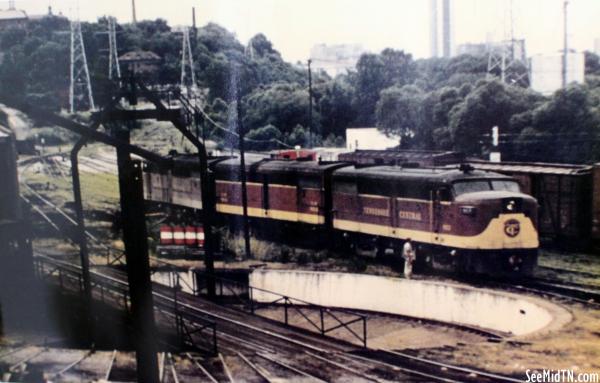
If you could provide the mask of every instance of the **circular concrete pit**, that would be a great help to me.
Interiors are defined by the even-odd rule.
[[[386,313],[424,319],[428,319],[460,325],[472,326],[516,336],[521,336],[560,328],[571,320],[571,314],[560,306],[540,298],[487,289],[478,288],[458,283],[444,283],[432,281],[404,279],[360,274],[259,269],[252,272],[249,277],[250,285],[258,290],[253,291],[253,298],[260,302],[275,301],[279,297],[266,291],[269,291],[318,305]]]

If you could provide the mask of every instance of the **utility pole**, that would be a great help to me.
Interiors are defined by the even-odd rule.
[[[567,10],[569,2],[568,0],[565,0],[563,4],[563,15],[564,29],[563,44],[564,42],[562,61],[562,89],[566,88],[567,84],[567,72],[568,60],[567,62],[568,56],[568,40],[567,17]]]
[[[247,177],[245,163],[245,150],[244,139],[245,133],[242,121],[241,90],[238,85],[236,92],[237,123],[239,140],[240,162],[241,181],[242,193],[243,219],[244,240],[245,248],[245,253],[246,259],[251,259],[250,236],[248,213],[247,182]]]
[[[135,1],[136,0],[132,0],[132,22],[135,26],[137,23],[136,10]]]
[[[75,103],[77,98],[87,96],[89,109],[95,109],[89,72],[87,62],[86,54],[81,29],[81,25],[79,21],[71,21],[70,28],[70,79],[69,100],[70,112],[74,113],[76,108]]]
[[[116,35],[116,19],[113,17],[108,17],[108,25],[109,47],[109,79],[113,80],[112,79],[116,76],[117,81],[121,79],[121,74],[118,56],[117,44]]]
[[[308,128],[309,132],[309,137],[308,144],[309,148],[312,148],[313,144],[313,139],[312,135],[313,133],[313,129],[312,125],[313,125],[312,111],[313,107],[312,86],[312,79],[311,66],[312,60],[308,58],[308,70],[309,92],[309,124]]]
[[[192,7],[192,17],[193,33],[194,39],[196,38],[197,34],[196,14],[196,12],[195,7]]]

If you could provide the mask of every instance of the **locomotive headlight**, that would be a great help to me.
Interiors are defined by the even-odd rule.
[[[460,212],[465,215],[473,216],[475,214],[476,210],[477,209],[473,206],[461,206],[460,208]]]
[[[511,211],[511,212],[515,210],[515,201],[512,200],[510,201],[506,204],[506,209],[507,211]]]

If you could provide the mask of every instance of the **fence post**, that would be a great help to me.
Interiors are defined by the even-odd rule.
[[[323,335],[325,334],[324,319],[324,315],[323,308],[321,307],[319,307],[320,314],[321,330],[321,335]]]
[[[213,324],[213,352],[216,357],[218,353],[217,340],[216,325]]]
[[[284,297],[284,306],[285,324],[288,325],[288,298],[286,297]]]
[[[367,320],[365,316],[362,317],[363,321],[363,344],[364,348],[367,348]]]
[[[249,296],[251,313],[254,314],[255,312],[254,305],[253,292],[253,288],[251,287],[249,287]]]

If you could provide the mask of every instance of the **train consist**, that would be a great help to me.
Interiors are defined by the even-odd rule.
[[[451,169],[392,166],[361,166],[346,162],[332,162],[266,159],[261,156],[248,156],[246,160],[248,212],[254,228],[259,228],[284,241],[293,241],[303,235],[315,242],[321,241],[331,246],[353,248],[360,246],[374,246],[382,256],[389,249],[399,249],[406,239],[410,238],[418,244],[417,260],[419,265],[432,265],[461,271],[529,274],[536,264],[538,243],[537,222],[537,203],[534,198],[521,192],[518,182],[513,178],[496,173],[476,170],[469,166]],[[146,164],[144,176],[146,200],[200,209],[199,180],[191,159],[178,158],[182,165],[176,174]],[[216,209],[225,223],[235,222],[243,213],[240,162],[238,158],[215,158],[210,161],[211,183],[216,195]],[[175,222],[179,226],[192,223]]]

